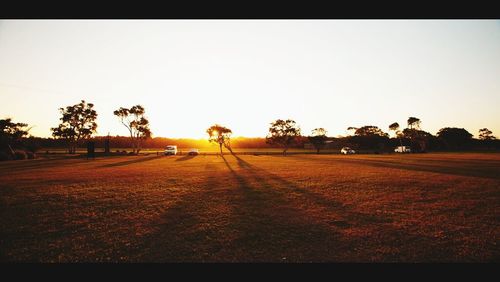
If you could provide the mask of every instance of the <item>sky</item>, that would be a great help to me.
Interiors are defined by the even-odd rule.
[[[58,126],[60,115],[58,108],[76,104],[81,100],[93,103],[98,114],[98,135],[127,135],[128,131],[113,114],[114,110],[139,104],[144,106],[154,136],[177,138],[206,138],[206,128],[216,123],[232,128],[233,136],[266,137],[271,122],[277,119],[294,119],[301,128],[304,135],[310,134],[313,128],[324,127],[330,136],[346,135],[350,126],[376,125],[388,133],[388,125],[396,121],[404,128],[409,116],[420,117],[422,129],[434,134],[442,127],[462,127],[477,136],[479,128],[487,127],[500,137],[500,21],[490,20],[0,20],[0,118],[12,118],[14,122],[23,122],[33,126],[30,132],[33,136],[50,137],[50,128]]]

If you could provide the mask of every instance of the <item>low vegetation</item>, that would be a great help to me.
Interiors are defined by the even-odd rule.
[[[90,160],[76,157],[0,162],[0,262],[120,262],[408,262],[499,262],[500,216],[500,155],[472,153],[430,153],[406,155],[353,155],[349,156],[305,154],[284,156],[227,155],[169,156],[117,156]]]

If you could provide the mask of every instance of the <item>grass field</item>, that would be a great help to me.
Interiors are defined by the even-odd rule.
[[[119,156],[89,160],[82,158],[61,158],[0,162],[0,261],[45,262],[121,262],[375,262],[500,262],[500,154],[458,153],[429,153],[404,155],[324,155],[256,156],[252,155],[226,156]]]

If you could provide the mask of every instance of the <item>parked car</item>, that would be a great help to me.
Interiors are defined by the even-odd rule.
[[[199,150],[195,148],[193,148],[189,150],[188,155],[197,155],[199,154]]]
[[[165,150],[164,153],[166,155],[176,155],[177,153],[177,146],[175,145],[168,145]]]
[[[354,150],[349,147],[343,147],[341,150],[341,154],[355,154],[355,150]]]
[[[408,146],[398,146],[394,151],[394,152],[399,153],[411,153],[411,148]]]

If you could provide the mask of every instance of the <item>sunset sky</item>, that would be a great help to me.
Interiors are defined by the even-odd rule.
[[[345,135],[349,126],[375,125],[388,132],[387,126],[394,121],[404,126],[409,115],[421,118],[421,128],[434,134],[441,128],[448,126],[463,127],[476,136],[480,128],[487,127],[500,138],[500,21],[486,20],[420,20],[414,21],[394,20],[158,20],[0,20],[0,118],[12,117],[15,122],[25,122],[32,126],[31,134],[43,137],[51,136],[50,128],[58,125],[60,115],[57,108],[78,103],[82,99],[94,103],[98,114],[98,135],[126,135],[127,131],[113,114],[114,109],[140,104],[145,107],[154,136],[206,138],[205,130],[216,122],[232,129],[234,136],[263,137],[267,134],[269,123],[278,118],[296,120],[306,136],[316,127],[326,127],[329,136]]]

